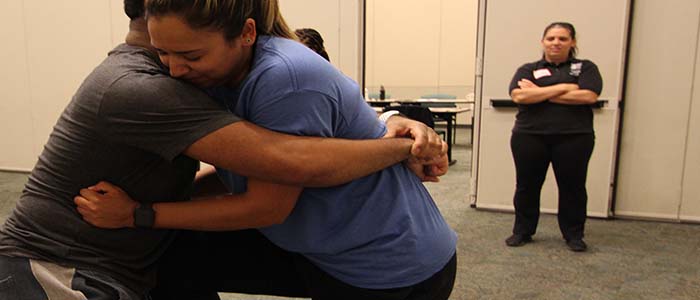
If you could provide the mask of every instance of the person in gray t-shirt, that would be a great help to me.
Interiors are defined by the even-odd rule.
[[[136,199],[188,200],[200,160],[255,178],[276,182],[309,186],[331,186],[363,176],[408,158],[411,152],[427,158],[443,151],[441,142],[436,142],[434,133],[415,123],[397,120],[397,131],[408,128],[417,139],[388,139],[369,141],[351,141],[289,136],[265,130],[240,119],[223,108],[198,89],[170,77],[150,45],[142,14],[142,0],[127,0],[124,7],[132,20],[126,44],[118,45],[85,80],[59,118],[14,210],[0,230],[0,299],[116,299],[144,299],[147,291],[154,283],[154,264],[172,240],[175,232],[167,230],[135,229],[105,230],[90,225],[82,220],[72,200],[81,188],[103,181],[114,182]]]

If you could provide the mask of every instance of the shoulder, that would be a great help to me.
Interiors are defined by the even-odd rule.
[[[275,37],[263,36],[261,40],[260,52],[256,60],[254,68],[258,69],[257,73],[264,78],[277,81],[286,80],[290,84],[294,85],[294,89],[304,88],[308,88],[308,85],[318,82],[321,78],[328,79],[338,76],[338,72],[333,66],[307,47],[296,41],[288,39]]]
[[[573,66],[573,64],[580,64],[582,68],[596,68],[597,70],[597,65],[593,62],[591,60],[585,59],[573,59],[571,62]]]
[[[100,104],[100,114],[156,113],[180,110],[184,108],[203,108],[217,105],[201,90],[184,82],[174,79],[165,74],[155,73],[143,70],[131,70],[116,78],[106,89]]]

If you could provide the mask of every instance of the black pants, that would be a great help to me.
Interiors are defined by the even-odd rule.
[[[511,147],[516,169],[516,187],[514,202],[516,216],[513,233],[518,234],[531,235],[535,234],[539,217],[541,190],[550,162],[554,172],[559,192],[558,203],[558,220],[560,229],[564,239],[583,239],[587,202],[586,180],[588,164],[594,147],[594,134],[539,135],[519,133],[513,133],[511,139]]]
[[[255,229],[229,232],[195,232],[185,231],[170,248],[160,263],[157,287],[151,292],[152,300],[219,300],[217,292],[225,292],[311,298],[317,300],[341,300],[345,299],[360,300],[404,299],[409,300],[447,300],[452,290],[456,272],[456,256],[439,272],[429,279],[410,287],[382,290],[369,290],[348,285],[322,271],[301,255],[286,251],[274,245]]]

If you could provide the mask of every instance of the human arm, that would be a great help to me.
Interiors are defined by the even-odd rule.
[[[193,158],[234,172],[244,176],[285,184],[315,187],[337,185],[372,173],[409,158],[413,140],[400,138],[369,140],[353,140],[292,136],[268,130],[245,121],[241,121],[226,126],[208,134],[196,141],[185,150],[184,154]],[[443,148],[426,151],[426,157],[439,155]]]
[[[423,145],[430,145],[437,144],[442,145],[443,149],[442,155],[428,160],[419,159],[414,156],[405,161],[403,163],[423,181],[434,182],[440,182],[438,177],[444,175],[448,172],[449,165],[446,153],[449,146],[434,130],[423,123],[396,114],[391,116],[386,122],[387,132],[384,137],[409,136],[415,140],[413,149],[419,148]],[[421,144],[417,148],[416,144]]]
[[[408,169],[409,169],[421,179],[421,181],[428,182],[439,182],[439,176],[445,175],[448,171],[449,165],[447,154],[444,154],[439,158],[428,164],[417,160],[413,158],[410,158],[406,161],[404,163]]]
[[[550,102],[554,103],[572,105],[585,105],[594,104],[598,98],[598,94],[592,91],[584,89],[579,89],[577,90],[569,91],[565,93],[550,99]]]
[[[249,179],[247,191],[242,194],[205,197],[183,202],[162,202],[154,203],[155,219],[154,228],[169,229],[182,229],[212,231],[222,231],[264,227],[282,223],[291,212],[303,188],[281,185]],[[134,227],[134,211],[140,204],[129,197],[129,195],[118,187],[106,182],[100,182],[94,186],[81,190],[80,195],[73,198],[78,210],[86,222],[101,228],[119,228]]]
[[[588,105],[593,104],[597,101],[602,89],[603,84],[601,75],[596,65],[590,61],[584,60],[579,63],[581,69],[578,78],[578,89],[567,92],[549,100],[554,103],[570,105]]]
[[[542,87],[537,86],[531,81],[527,79],[520,79],[518,82],[518,88],[513,89],[511,92],[511,97],[515,103],[522,104],[533,104],[537,103],[560,96],[569,92],[577,90],[579,88],[577,84],[563,83]]]
[[[442,139],[433,129],[421,122],[395,114],[388,118],[386,125],[387,131],[383,138],[408,137],[414,140],[411,150],[412,155],[411,160],[427,164],[434,163],[439,163],[442,158],[442,155],[446,154],[448,145]],[[427,151],[441,148],[442,150],[439,155],[425,159],[423,157]]]
[[[364,176],[401,161],[409,157],[412,144],[411,139],[358,140],[338,140],[313,137],[303,137],[275,132],[239,119],[199,90],[168,78],[156,76],[147,76],[120,80],[114,83],[102,99],[95,117],[101,125],[96,130],[102,133],[105,140],[112,143],[128,145],[170,160],[183,153],[194,158],[243,175],[267,181],[306,186],[333,186]],[[438,154],[443,149],[435,149]]]
[[[222,182],[219,177],[214,166],[204,163],[200,163],[200,170],[196,173],[192,191],[192,197],[199,197],[219,195],[226,194],[230,192]]]

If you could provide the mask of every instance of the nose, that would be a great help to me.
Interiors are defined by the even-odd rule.
[[[170,56],[168,60],[168,64],[171,76],[177,78],[181,77],[185,75],[190,71],[190,67],[185,63],[183,59],[178,58],[174,56]]]

